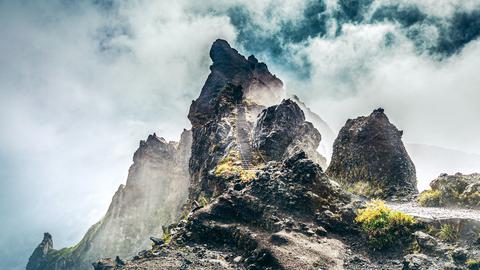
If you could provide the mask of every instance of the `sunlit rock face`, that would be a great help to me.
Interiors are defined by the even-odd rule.
[[[354,192],[364,195],[384,198],[401,197],[417,194],[417,185],[415,167],[404,147],[401,139],[403,132],[397,129],[389,120],[382,109],[377,109],[368,116],[348,120],[335,140],[331,162],[327,170],[327,174],[346,186]]]
[[[308,157],[316,162],[325,169],[326,164],[326,160],[316,151],[321,140],[321,135],[311,122],[306,122],[304,113],[294,101],[288,99],[283,101],[278,105],[272,106],[262,111],[256,123],[253,135],[253,145],[262,155],[266,161],[281,161],[296,152],[304,151]]]
[[[40,245],[49,246],[44,255],[42,260],[34,255],[39,253],[37,248],[29,263],[29,270],[44,269],[90,269],[93,261],[103,257],[129,257],[135,255],[139,250],[150,246],[149,236],[162,236],[162,225],[170,224],[179,217],[183,205],[187,197],[189,180],[188,167],[191,145],[191,131],[184,130],[179,143],[173,142],[168,142],[154,134],[149,136],[146,141],[141,141],[140,145],[133,158],[133,163],[130,168],[126,185],[121,185],[113,197],[111,204],[104,218],[90,228],[82,240],[76,246],[60,250],[54,250],[51,241],[45,245],[45,239]]]

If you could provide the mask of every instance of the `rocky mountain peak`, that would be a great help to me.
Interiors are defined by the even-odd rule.
[[[401,139],[403,132],[399,130],[390,122],[383,109],[379,108],[373,111],[370,115],[348,120],[336,139],[334,145],[332,160],[327,171],[330,176],[335,178],[355,192],[370,196],[388,198],[399,196],[417,194],[415,167],[406,150]]]
[[[241,66],[245,65],[246,59],[240,54],[239,54],[237,50],[231,47],[227,41],[221,39],[217,39],[212,45],[210,51],[210,57],[213,62],[213,67],[223,67],[220,65],[224,65],[232,67],[237,66]]]
[[[227,87],[234,88],[239,88],[242,92],[243,99],[249,99],[254,102],[261,105],[266,104],[275,104],[279,102],[284,95],[283,82],[274,75],[270,73],[266,64],[260,62],[252,55],[247,58],[240,54],[237,50],[232,48],[227,41],[219,39],[212,44],[210,51],[210,56],[213,62],[210,68],[211,72],[206,81],[198,98],[191,105],[188,117],[193,125],[202,125],[216,116],[219,99],[217,99],[221,91]]]
[[[30,257],[26,269],[29,270],[33,270],[38,269],[42,265],[50,251],[53,250],[53,242],[51,234],[45,231],[43,239],[41,242],[34,251]]]

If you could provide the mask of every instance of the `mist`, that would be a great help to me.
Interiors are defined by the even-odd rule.
[[[209,71],[209,47],[216,38],[223,38],[245,55],[253,54],[284,82],[288,95],[296,94],[337,132],[347,119],[369,114],[376,107],[383,107],[391,121],[404,132],[404,142],[453,149],[463,153],[480,154],[478,90],[480,79],[476,74],[480,67],[480,7],[477,1],[374,1],[358,1],[349,9],[342,0],[314,1],[291,0],[282,2],[237,0],[226,3],[182,1],[57,1],[0,1],[0,97],[0,182],[0,217],[2,221],[0,234],[0,269],[24,269],[29,256],[46,231],[53,233],[56,248],[76,243],[90,226],[103,216],[119,184],[125,183],[128,169],[139,141],[154,132],[168,140],[178,140],[182,129],[190,126],[186,117],[191,100],[197,97]],[[479,163],[440,162],[434,169],[409,147],[424,189],[440,166],[450,166],[443,171],[480,171]]]

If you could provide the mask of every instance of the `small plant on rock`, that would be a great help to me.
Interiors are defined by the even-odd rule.
[[[438,237],[442,240],[444,241],[453,242],[457,240],[458,238],[458,231],[453,225],[449,224],[443,224],[440,229],[438,233]]]
[[[163,242],[168,245],[170,242],[172,237],[170,229],[166,226],[162,226],[163,233],[162,238]]]
[[[419,196],[417,200],[418,203],[422,206],[431,207],[435,207],[440,205],[440,200],[442,195],[441,191],[437,190],[424,190]]]
[[[368,242],[371,247],[375,249],[383,249],[389,247],[398,242],[405,242],[410,239],[413,228],[417,221],[411,216],[398,211],[394,211],[387,207],[383,201],[379,200],[374,200],[368,203],[367,202],[367,207],[358,211],[355,221],[361,224],[362,230],[366,233]]]
[[[468,269],[473,270],[480,270],[480,259],[475,260],[471,259],[466,262],[466,264],[468,268]]]
[[[256,170],[245,170],[242,166],[240,160],[238,151],[231,150],[227,156],[220,161],[214,171],[215,175],[218,177],[229,177],[235,175],[239,177],[242,182],[248,182],[252,180],[256,177]]]

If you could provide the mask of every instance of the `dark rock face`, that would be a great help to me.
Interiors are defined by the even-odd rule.
[[[320,133],[322,137],[321,138],[319,150],[320,154],[324,157],[330,158],[332,154],[333,143],[335,139],[335,135],[333,131],[327,123],[317,114],[310,109],[305,103],[301,101],[299,97],[293,94],[292,99],[296,103],[297,103],[304,113],[306,121],[311,122],[314,126]]]
[[[454,251],[443,249],[452,247],[422,231],[411,235],[421,254],[411,254],[411,248],[400,246],[378,252],[367,247],[365,227],[355,221],[359,208],[365,207],[365,201],[347,192],[322,170],[312,153],[318,146],[320,135],[311,123],[305,121],[305,115],[295,102],[287,100],[266,109],[244,91],[258,80],[246,73],[245,62],[251,62],[259,73],[262,69],[254,58],[245,59],[223,41],[215,41],[211,54],[214,65],[200,97],[192,104],[189,115],[192,125],[192,154],[189,162],[191,179],[189,190],[189,201],[185,204],[182,219],[168,226],[163,238],[150,237],[153,244],[151,249],[141,251],[131,260],[103,260],[93,265],[99,269],[118,269],[127,270],[150,269],[190,269],[197,270],[240,269],[256,270],[283,269],[342,269],[353,270],[368,269],[442,269],[463,269],[464,261],[480,253],[475,248]],[[382,197],[415,193],[415,170],[401,142],[401,133],[391,124],[381,110],[377,110],[371,116],[349,121],[337,139],[335,156],[339,175],[350,177],[350,170],[357,176],[369,176],[367,184],[382,185]],[[371,218],[384,230],[389,226],[405,226],[397,220],[406,218],[396,213],[385,213],[384,208],[372,210]],[[268,160],[260,159],[245,166],[241,150],[253,146]],[[427,227],[427,220],[418,224],[419,231]],[[477,226],[469,226],[468,233],[476,232]],[[394,233],[390,236],[395,238],[399,235]],[[389,215],[387,225],[385,215]]]
[[[188,117],[192,124],[193,141],[192,146],[192,156],[189,167],[191,177],[190,200],[196,200],[200,195],[210,197],[221,192],[225,188],[224,183],[218,182],[211,172],[219,162],[231,150],[235,148],[235,109],[237,104],[244,106],[247,100],[256,105],[250,107],[259,107],[265,100],[272,101],[279,100],[283,93],[283,83],[268,71],[267,65],[259,62],[253,55],[247,58],[241,55],[224,40],[216,40],[211,47],[210,56],[213,62],[210,68],[211,72],[206,81],[199,96],[191,105]]]
[[[46,264],[47,256],[49,253],[53,248],[53,243],[52,236],[48,233],[44,233],[44,237],[41,243],[39,244],[30,257],[26,268],[28,270],[42,269],[42,267]]]
[[[422,192],[419,197],[418,200],[421,205],[433,207],[459,207],[480,208],[480,174],[476,173],[468,175],[458,173],[454,175],[443,174],[433,180],[430,184],[431,189]]]
[[[253,147],[259,150],[265,160],[269,161],[273,160],[280,161],[298,151],[305,151],[310,158],[318,163],[323,167],[327,161],[316,152],[321,139],[320,133],[315,129],[311,123],[305,121],[305,117],[303,112],[297,104],[291,100],[287,99],[282,101],[279,105],[269,107],[261,112],[255,125],[253,136]]]
[[[173,142],[167,142],[154,134],[148,136],[147,140],[140,142],[140,146],[133,156],[133,163],[130,168],[126,185],[121,185],[113,197],[111,204],[104,218],[90,228],[80,243],[72,247],[59,250],[54,250],[51,243],[51,237],[46,237],[35,251],[29,262],[29,270],[45,270],[49,269],[64,270],[77,270],[90,269],[92,262],[103,257],[112,257],[119,256],[124,257],[133,256],[140,249],[150,246],[149,236],[162,234],[162,226],[174,222],[180,215],[181,209],[187,197],[189,181],[188,164],[191,146],[191,131],[184,130],[179,143]],[[45,259],[45,264],[37,263],[40,249]],[[99,264],[97,269],[111,269],[108,264]]]
[[[339,240],[324,238],[328,233],[317,221],[318,211],[328,211],[337,217],[337,227],[347,226],[351,220],[340,218],[343,209],[351,200],[348,194],[342,192],[338,185],[328,179],[317,164],[306,158],[305,153],[300,152],[281,162],[271,162],[258,173],[256,179],[249,182],[243,182],[239,179],[234,179],[223,193],[204,206],[193,210],[186,220],[179,222],[172,230],[172,239],[168,247],[163,244],[155,247],[150,251],[141,252],[135,260],[126,262],[124,266],[114,269],[137,269],[141,266],[145,269],[170,269],[166,266],[180,266],[189,260],[188,269],[312,269],[318,259],[323,269],[339,269],[343,266],[342,257],[345,251],[344,245]],[[224,260],[217,267],[210,265],[212,252],[219,254]],[[186,255],[181,250],[190,250]]]
[[[194,126],[204,124],[216,116],[217,98],[220,92],[229,84],[240,87],[244,93],[245,97],[254,99],[257,103],[261,104],[259,97],[265,97],[274,103],[279,102],[283,94],[283,83],[276,76],[271,74],[265,64],[260,62],[252,55],[246,59],[234,49],[224,40],[217,39],[213,44],[210,51],[210,56],[213,62],[210,68],[211,72],[206,81],[198,98],[191,105],[188,117]]]
[[[335,143],[331,162],[326,173],[355,192],[366,192],[362,195],[387,198],[413,195],[417,193],[415,167],[404,147],[401,138],[403,133],[390,123],[382,108],[378,109],[366,117],[359,117],[353,120],[349,119],[340,131]]]

